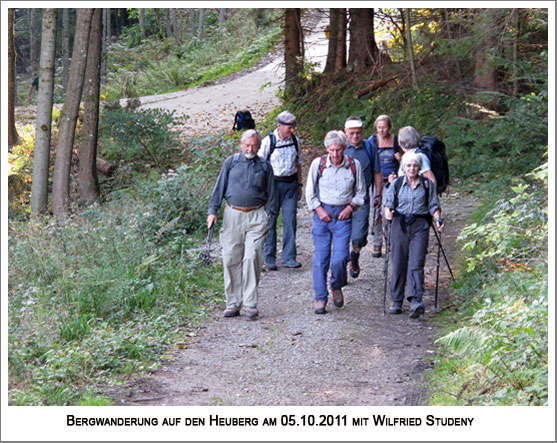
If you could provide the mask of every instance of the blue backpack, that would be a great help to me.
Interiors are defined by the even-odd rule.
[[[255,129],[256,124],[249,110],[244,110],[242,111],[237,111],[235,115],[233,128],[231,129],[236,130]]]

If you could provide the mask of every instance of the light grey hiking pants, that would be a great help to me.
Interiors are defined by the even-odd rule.
[[[258,285],[264,260],[263,247],[268,229],[268,217],[263,207],[249,212],[243,212],[226,206],[224,212],[223,223],[220,235],[220,242],[223,248],[224,286],[227,308],[240,309],[242,306],[256,308],[258,299]]]

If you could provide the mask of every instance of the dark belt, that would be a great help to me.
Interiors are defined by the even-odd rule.
[[[228,206],[235,210],[237,210],[243,212],[250,212],[258,209],[264,206],[264,204],[261,204],[258,206],[250,208],[241,207],[237,207],[227,203]]]
[[[295,182],[297,179],[297,174],[293,174],[295,175],[285,176],[276,176],[274,177],[275,181],[279,182],[283,182],[290,183]]]

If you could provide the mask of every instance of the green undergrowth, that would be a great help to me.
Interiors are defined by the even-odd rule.
[[[432,405],[548,405],[548,202],[547,198],[548,168],[546,163],[523,178],[511,180],[514,184],[498,195],[498,200],[489,208],[483,204],[473,218],[478,220],[465,228],[458,237],[466,256],[462,269],[453,291],[459,310],[443,316],[442,320],[449,332],[437,340],[439,347],[435,369],[430,375]]]
[[[75,214],[64,224],[47,217],[43,221],[13,220],[9,228],[9,319],[8,323],[9,401],[11,405],[79,405],[110,404],[111,400],[103,395],[100,386],[118,383],[125,377],[154,369],[159,365],[163,354],[170,352],[195,328],[201,324],[207,312],[222,301],[222,270],[217,260],[210,268],[203,267],[199,255],[205,245],[207,204],[220,164],[236,145],[220,135],[191,140],[183,149],[183,155],[188,158],[188,163],[155,176],[138,178],[130,186],[109,193],[103,205],[96,204]]]

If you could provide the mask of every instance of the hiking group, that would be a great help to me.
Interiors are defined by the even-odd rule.
[[[385,254],[385,289],[387,285],[389,255],[393,256],[390,286],[391,306],[388,313],[401,314],[404,298],[410,303],[409,316],[416,319],[426,311],[423,302],[425,261],[431,224],[440,234],[444,228],[438,196],[448,184],[448,169],[444,145],[434,137],[423,137],[411,126],[402,127],[397,135],[391,134],[392,122],[388,115],[380,115],[375,121],[376,133],[367,139],[363,138],[364,126],[360,117],[348,117],[342,130],[329,130],[324,139],[325,154],[311,161],[305,188],[305,197],[308,208],[313,211],[312,232],[314,247],[313,271],[314,309],[315,314],[325,314],[330,292],[334,306],[341,308],[344,304],[343,288],[347,283],[347,277],[358,278],[360,271],[359,259],[361,251],[367,244],[371,225],[371,256],[378,258]],[[283,226],[281,266],[285,268],[299,268],[303,264],[297,261],[296,240],[296,221],[297,205],[304,195],[302,176],[303,157],[299,138],[295,135],[296,119],[288,110],[278,114],[277,128],[262,139],[254,128],[246,130],[240,138],[241,151],[227,158],[222,167],[210,200],[207,221],[208,229],[217,223],[217,213],[224,198],[225,204],[220,239],[223,251],[224,285],[226,304],[224,317],[236,317],[242,311],[250,319],[258,318],[258,285],[263,265],[269,271],[277,271],[277,217],[281,211]]]

